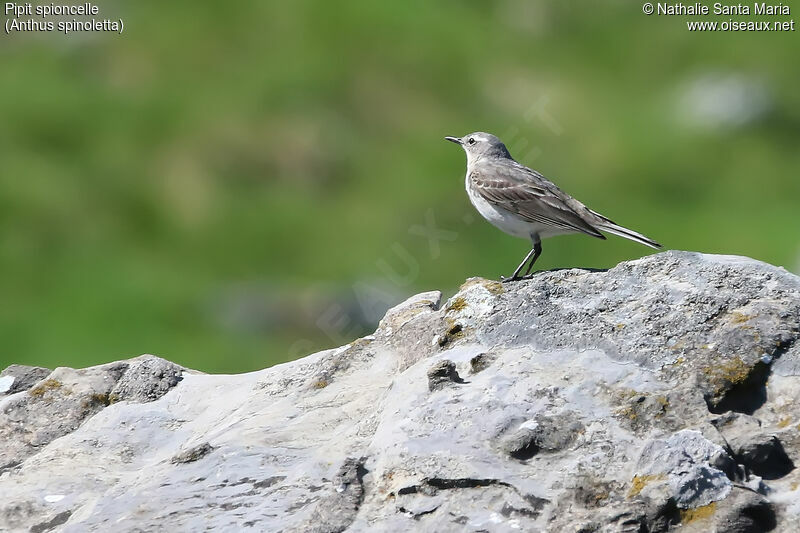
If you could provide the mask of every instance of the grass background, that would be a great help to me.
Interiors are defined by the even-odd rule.
[[[385,307],[421,290],[441,289],[450,295],[466,277],[508,275],[526,251],[526,245],[474,217],[463,188],[464,155],[441,137],[483,130],[502,136],[518,160],[535,167],[592,208],[675,249],[746,255],[797,271],[800,263],[800,149],[800,46],[797,33],[689,33],[683,17],[644,16],[638,2],[417,1],[401,2],[242,2],[234,4],[180,1],[102,2],[101,16],[125,19],[124,34],[13,34],[0,37],[0,365],[85,366],[150,352],[203,371],[238,372],[261,368],[341,343],[370,331]],[[540,269],[574,266],[606,268],[650,251],[626,240],[568,236],[545,241]],[[419,230],[433,217],[435,228],[451,232],[433,248]]]

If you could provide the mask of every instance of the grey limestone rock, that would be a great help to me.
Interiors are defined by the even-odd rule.
[[[792,461],[787,455],[781,442],[775,434],[763,431],[760,420],[754,417],[735,412],[731,412],[712,421],[713,425],[719,430],[730,450],[734,459],[740,464],[746,467],[749,472],[767,479],[779,479],[795,469]]]
[[[464,381],[459,375],[456,369],[456,365],[452,361],[446,360],[442,360],[432,366],[428,371],[429,390],[432,391],[438,390],[450,384],[464,383]]]
[[[0,395],[7,395],[26,390],[30,388],[37,382],[49,375],[51,370],[46,368],[12,364],[5,368],[0,374]]]
[[[442,305],[440,292],[422,293],[389,310],[374,334],[341,347],[253,373],[238,375],[208,375],[188,371],[152,356],[80,370],[60,368],[0,400],[0,531],[389,531],[716,532],[800,531],[800,399],[800,279],[780,268],[746,258],[666,251],[602,271],[574,269],[538,273],[532,280],[506,284],[473,277]]]
[[[156,400],[162,396],[179,382],[182,378],[183,369],[178,365],[157,357],[141,357],[129,362],[124,372],[116,382],[109,394],[113,401],[127,400],[134,402],[148,402]]]
[[[143,356],[126,362],[118,362],[85,369],[60,368],[44,373],[44,369],[25,367],[23,374],[23,382],[34,376],[40,378],[31,386],[26,386],[19,392],[6,397],[0,405],[0,472],[19,467],[23,461],[45,448],[53,441],[76,430],[88,419],[110,404],[121,400],[142,401],[146,398],[154,399],[168,390],[158,377],[154,378],[152,373],[141,369],[154,369],[157,375],[163,374],[163,368],[178,369],[177,365],[153,356]],[[15,377],[20,367],[13,365],[4,371]]]

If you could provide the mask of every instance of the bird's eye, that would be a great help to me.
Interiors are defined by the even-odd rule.
[[[474,138],[469,138],[467,142],[468,142],[469,145],[474,145],[476,141],[475,140]]]

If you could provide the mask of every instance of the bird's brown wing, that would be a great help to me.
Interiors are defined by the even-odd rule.
[[[469,176],[473,189],[484,199],[491,204],[510,212],[529,222],[556,227],[564,230],[584,233],[604,240],[606,238],[564,201],[571,198],[536,172],[515,163],[513,166],[493,165],[487,168],[474,168]]]

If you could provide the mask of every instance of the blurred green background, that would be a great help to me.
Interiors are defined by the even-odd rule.
[[[441,289],[449,296],[467,277],[508,275],[527,250],[527,243],[503,234],[475,216],[463,190],[464,154],[441,137],[483,130],[502,136],[519,161],[535,167],[592,208],[675,249],[746,255],[797,271],[800,263],[800,146],[799,33],[689,33],[684,17],[644,16],[638,2],[536,2],[511,0],[494,2],[174,2],[101,3],[101,16],[125,19],[124,34],[13,34],[0,37],[0,369],[10,363],[80,367],[150,352],[203,371],[238,372],[257,369],[342,343],[371,331],[386,307],[422,290]],[[546,240],[538,268],[609,267],[652,251],[626,240],[569,236]]]

